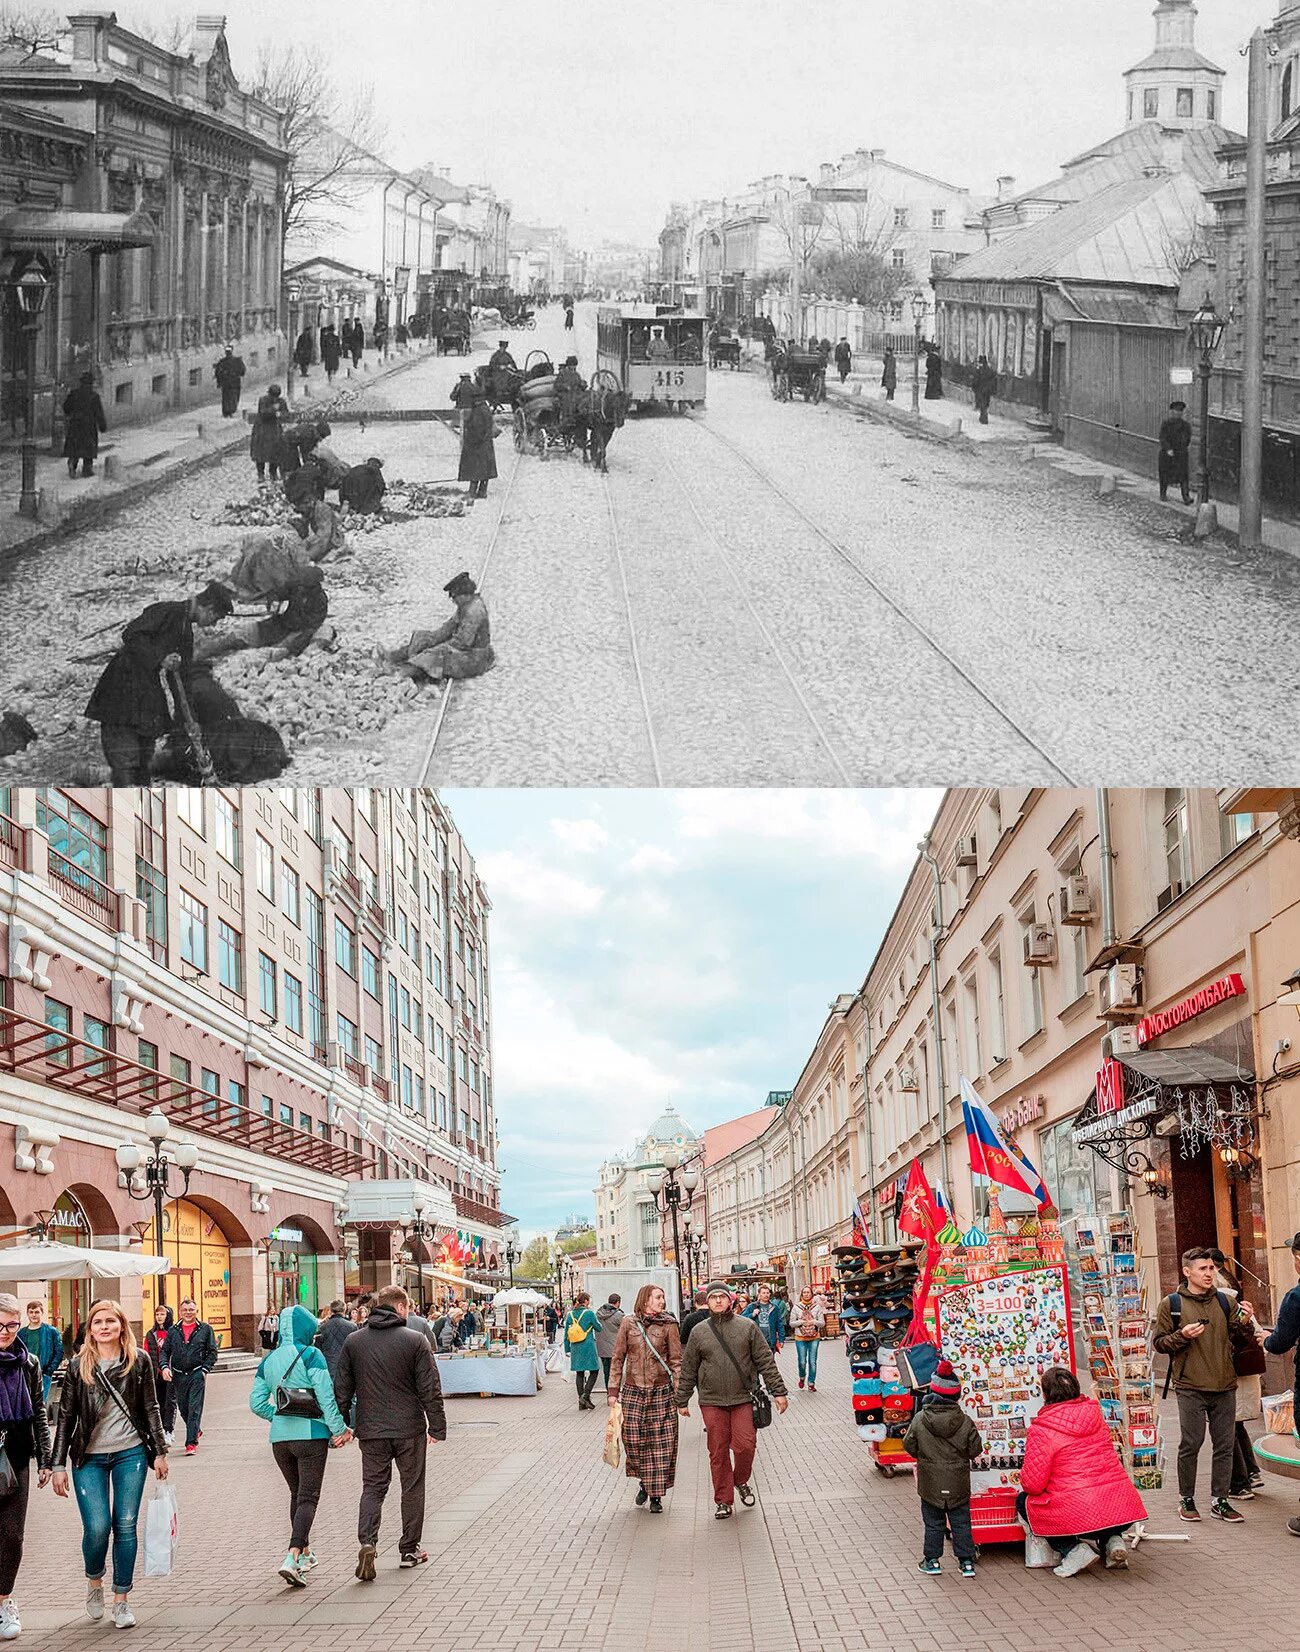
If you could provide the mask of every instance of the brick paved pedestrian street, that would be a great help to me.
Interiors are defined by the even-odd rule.
[[[196,1460],[172,1459],[183,1533],[175,1573],[168,1582],[137,1577],[132,1600],[139,1624],[122,1643],[158,1652],[278,1648],[282,1652],[417,1645],[454,1652],[663,1647],[680,1652],[843,1652],[869,1645],[905,1652],[1033,1652],[1048,1648],[1212,1648],[1219,1652],[1266,1652],[1294,1645],[1283,1579],[1295,1577],[1300,1548],[1285,1526],[1297,1508],[1291,1485],[1272,1477],[1239,1526],[1178,1526],[1172,1489],[1149,1495],[1150,1530],[1188,1534],[1188,1543],[1144,1543],[1127,1574],[1095,1570],[1069,1582],[1023,1568],[1020,1548],[989,1547],[973,1583],[961,1580],[949,1553],[940,1579],[918,1577],[920,1513],[911,1476],[881,1479],[848,1420],[847,1371],[840,1343],[826,1343],[815,1395],[793,1390],[790,1408],[761,1440],[755,1483],[759,1501],[727,1523],[714,1522],[698,1407],[683,1424],[677,1483],[660,1518],[633,1507],[633,1484],[600,1460],[604,1412],[577,1414],[571,1380],[553,1375],[536,1399],[451,1399],[448,1443],[431,1448],[426,1570],[398,1570],[396,1492],[387,1502],[376,1583],[353,1580],[359,1456],[354,1446],[331,1456],[313,1540],[321,1561],[305,1590],[289,1590],[275,1574],[286,1542],[287,1494],[271,1459],[266,1426],[247,1411],[248,1372],[221,1373],[211,1380],[204,1442]],[[75,1651],[113,1636],[110,1626],[84,1619],[77,1513],[47,1491],[34,1495],[18,1589],[27,1652]],[[786,1347],[779,1360],[794,1390],[794,1349]]]

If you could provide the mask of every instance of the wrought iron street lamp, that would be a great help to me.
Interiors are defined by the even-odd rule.
[[[656,1169],[647,1176],[647,1184],[660,1211],[670,1216],[673,1235],[674,1264],[678,1279],[678,1306],[681,1306],[683,1278],[679,1228],[679,1212],[689,1208],[694,1192],[698,1185],[700,1172],[697,1166],[691,1164],[679,1173],[680,1155],[674,1147],[666,1147],[662,1154],[662,1170]]]
[[[1208,431],[1210,379],[1213,359],[1220,345],[1226,324],[1225,318],[1219,316],[1208,292],[1200,308],[1189,323],[1189,338],[1193,349],[1199,356],[1200,395],[1199,480],[1198,499],[1201,507],[1209,503],[1209,454]]]
[[[422,1190],[416,1189],[412,1199],[412,1215],[401,1223],[404,1237],[411,1246],[417,1263],[417,1273],[418,1311],[422,1314],[424,1310],[423,1267],[422,1245],[436,1236],[435,1225],[423,1220],[423,1212],[427,1207],[427,1197]]]
[[[918,291],[912,296],[911,305],[914,322],[914,350],[912,400],[912,413],[919,415],[920,363],[920,355],[922,328],[927,311],[927,306],[924,294]]]
[[[519,1254],[513,1235],[507,1241],[505,1253],[509,1274],[509,1286],[512,1290],[514,1286],[513,1272],[515,1263],[519,1258]]]
[[[13,285],[24,343],[26,382],[23,441],[21,447],[21,485],[19,513],[34,520],[38,512],[39,496],[36,484],[36,450],[34,438],[35,410],[36,342],[50,284],[48,277],[39,263],[30,261]]]
[[[152,1199],[154,1207],[154,1246],[156,1256],[165,1260],[163,1228],[163,1208],[169,1192],[169,1173],[173,1165],[181,1174],[184,1193],[188,1195],[190,1180],[199,1158],[198,1147],[192,1143],[182,1142],[169,1155],[162,1146],[170,1134],[170,1120],[158,1108],[145,1119],[144,1130],[153,1145],[153,1153],[147,1156],[134,1142],[126,1141],[117,1147],[115,1157],[129,1197],[139,1200]],[[166,1305],[166,1273],[158,1275],[158,1304]],[[145,1184],[137,1190],[136,1175],[142,1170]]]
[[[693,1270],[694,1282],[692,1293],[700,1287],[705,1277],[704,1266],[708,1248],[703,1234],[697,1231],[690,1234],[686,1242]]]

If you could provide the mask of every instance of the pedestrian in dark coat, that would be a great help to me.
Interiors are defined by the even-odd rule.
[[[263,481],[268,465],[273,480],[278,479],[282,455],[281,425],[289,410],[278,384],[272,384],[259,399],[250,439],[250,456],[255,464],[259,483]]]
[[[364,327],[359,318],[354,318],[352,325],[351,342],[349,347],[354,368],[359,366],[365,345],[365,334]]]
[[[1161,499],[1166,499],[1169,485],[1173,481],[1179,484],[1183,504],[1190,504],[1189,477],[1189,456],[1192,433],[1190,425],[1185,416],[1186,403],[1180,399],[1170,402],[1170,416],[1163,421],[1159,433],[1158,479]]]
[[[842,338],[836,346],[834,354],[835,363],[839,373],[841,383],[845,382],[851,368],[851,349],[846,338]]]
[[[471,397],[469,408],[464,417],[461,454],[458,479],[470,483],[469,495],[470,499],[486,497],[488,480],[497,476],[494,446],[495,428],[494,417],[483,388],[476,386]]]
[[[887,347],[884,352],[881,386],[885,389],[887,401],[893,401],[897,383],[897,365],[896,358],[892,349]]]
[[[924,395],[926,399],[943,399],[942,374],[942,362],[936,346],[932,344],[927,347],[925,366],[926,381]]]
[[[360,514],[374,514],[381,510],[383,497],[386,491],[386,484],[382,472],[383,460],[377,457],[370,457],[364,464],[351,467],[340,485],[340,501]]]
[[[338,371],[341,358],[341,342],[332,324],[323,330],[320,343],[321,359],[327,375],[327,379],[331,384]]]
[[[92,475],[99,445],[99,435],[107,430],[105,414],[101,400],[94,388],[94,376],[87,371],[80,376],[79,385],[64,399],[65,434],[64,455],[67,460],[69,477],[75,477],[80,462],[83,476]]]
[[[83,714],[101,725],[101,742],[115,786],[148,786],[151,782],[151,767],[157,740],[171,729],[174,717],[159,675],[164,670],[177,673],[188,694],[194,647],[194,630],[214,627],[234,609],[229,589],[214,581],[189,600],[153,603],[123,629],[123,646],[108,660]]]
[[[972,389],[976,408],[979,414],[979,423],[987,425],[990,402],[997,389],[997,375],[985,355],[979,355],[976,371],[972,380]]]
[[[976,1551],[971,1524],[971,1464],[984,1450],[978,1428],[960,1406],[961,1384],[949,1362],[940,1359],[930,1385],[931,1398],[915,1416],[904,1439],[904,1450],[916,1460],[915,1481],[923,1516],[923,1557],[918,1569],[928,1574],[938,1574],[946,1537],[949,1533],[963,1575],[974,1576]]]
[[[306,381],[308,377],[308,370],[313,358],[313,341],[310,329],[304,329],[300,334],[295,344],[294,357],[299,369],[302,380]]]
[[[226,418],[232,417],[238,410],[241,394],[242,382],[246,369],[243,359],[235,354],[233,344],[227,343],[225,355],[214,364],[214,377],[220,389],[222,414]]]

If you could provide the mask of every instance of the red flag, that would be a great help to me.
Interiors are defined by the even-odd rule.
[[[912,1164],[905,1189],[898,1224],[899,1229],[929,1244],[942,1226],[945,1218],[936,1201],[920,1161],[916,1159]]]

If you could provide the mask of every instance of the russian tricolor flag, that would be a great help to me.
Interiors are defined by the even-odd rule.
[[[963,1076],[960,1080],[960,1093],[972,1171],[1035,1199],[1040,1205],[1048,1201],[1048,1193],[1040,1175],[1018,1146],[1004,1138],[996,1118]]]

